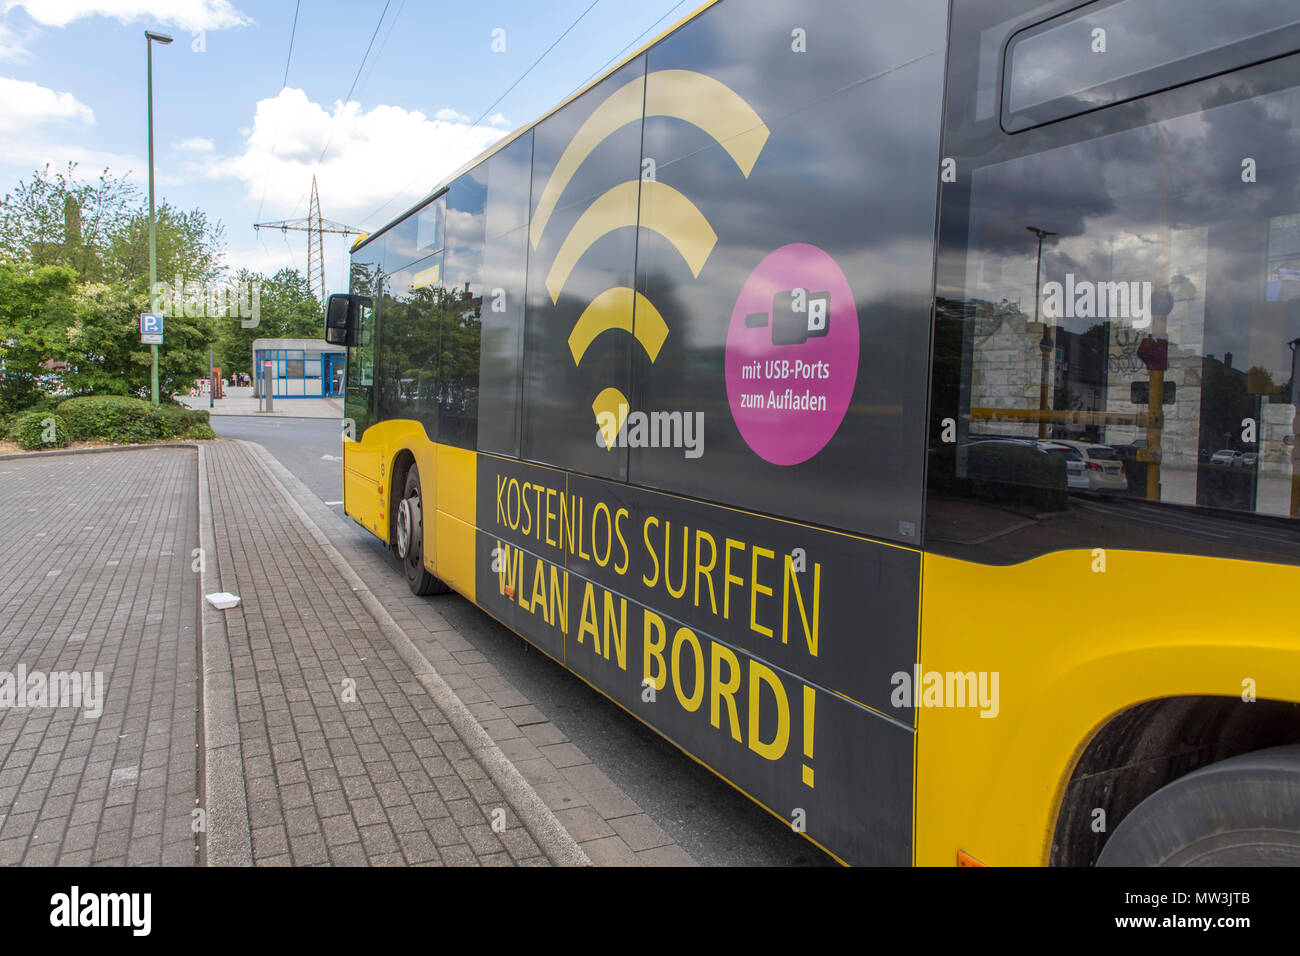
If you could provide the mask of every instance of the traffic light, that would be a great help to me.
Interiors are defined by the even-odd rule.
[[[1150,400],[1150,382],[1145,380],[1137,380],[1130,383],[1130,402],[1135,405],[1148,405]],[[1167,381],[1163,383],[1163,405],[1171,405],[1176,403],[1176,383]]]
[[[1148,335],[1138,345],[1136,354],[1148,371],[1165,371],[1168,367],[1168,341],[1164,339],[1156,339]]]

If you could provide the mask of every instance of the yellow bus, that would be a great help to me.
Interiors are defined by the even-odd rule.
[[[353,246],[350,294],[330,298],[325,337],[346,347],[344,510],[395,551],[416,594],[457,591],[844,863],[889,865],[1194,864],[1300,861],[1300,527],[1296,452],[1300,295],[1300,11],[1291,0],[941,0],[830,2],[723,0],[708,4],[560,106],[475,159],[414,208]]]

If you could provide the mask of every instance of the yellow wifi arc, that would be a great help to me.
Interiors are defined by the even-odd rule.
[[[535,250],[561,195],[581,165],[602,141],[625,125],[655,116],[675,118],[692,124],[706,132],[726,150],[747,179],[770,134],[769,130],[749,104],[724,84],[702,73],[680,70],[663,70],[636,78],[612,94],[595,109],[568,144],[544,188],[530,223],[530,241]]]
[[[566,147],[545,186],[529,225],[530,243],[535,250],[563,192],[587,157],[608,137],[622,127],[654,115],[680,119],[699,127],[720,143],[747,179],[770,134],[754,110],[727,86],[704,74],[681,70],[663,70],[633,80],[614,92],[593,111]],[[621,183],[604,192],[584,210],[563,240],[547,274],[546,287],[554,305],[581,257],[600,239],[619,228],[643,227],[664,236],[682,256],[697,278],[718,240],[715,232],[699,208],[675,188],[657,181],[636,179]],[[607,288],[588,304],[570,332],[568,344],[576,366],[594,340],[606,330],[623,330],[634,336],[654,363],[668,334],[667,324],[651,301],[628,287]],[[606,448],[611,448],[629,412],[629,401],[618,388],[604,388],[592,404]]]
[[[627,287],[614,287],[604,291],[589,304],[575,324],[568,341],[575,365],[579,364],[588,347],[597,336],[607,330],[620,329],[634,335],[653,363],[668,334],[667,325],[654,305],[642,295]],[[633,317],[635,313],[636,319],[634,328]]]
[[[717,241],[716,234],[700,210],[677,189],[656,181],[630,180],[614,186],[591,203],[584,211],[565,238],[547,276],[546,286],[554,304],[583,254],[602,237],[617,229],[636,225],[661,234],[683,255],[694,275],[698,275]],[[642,204],[638,223],[638,195]]]

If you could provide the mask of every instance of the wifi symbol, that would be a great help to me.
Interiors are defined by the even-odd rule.
[[[613,93],[598,106],[570,140],[544,188],[530,225],[530,241],[536,250],[561,195],[587,157],[610,135],[630,123],[654,116],[677,118],[702,129],[724,148],[747,179],[770,134],[756,112],[729,87],[703,73],[681,70],[662,70],[635,79]],[[620,228],[634,226],[660,233],[680,254],[697,278],[718,239],[701,210],[679,191],[658,181],[634,179],[613,186],[587,207],[564,238],[544,282],[554,305],[582,255],[604,236]],[[653,364],[670,330],[654,304],[630,287],[618,286],[602,291],[584,308],[567,341],[576,367],[593,341],[608,330],[621,330],[633,335]],[[603,389],[591,404],[607,449],[612,447],[629,411],[629,401],[618,388]]]

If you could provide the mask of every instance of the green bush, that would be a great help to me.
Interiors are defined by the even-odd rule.
[[[177,405],[161,405],[155,410],[155,414],[165,422],[170,437],[193,437],[192,430],[200,425],[207,426],[209,413],[205,410],[190,409]]]
[[[186,437],[193,440],[211,440],[216,437],[215,433],[211,427],[205,423],[200,423],[191,427],[187,433]]]
[[[69,443],[70,437],[67,425],[62,417],[49,412],[30,412],[15,420],[9,431],[9,438],[25,449],[36,450],[47,448],[63,448]]]
[[[99,440],[117,443],[144,443],[180,437],[192,437],[192,432],[201,426],[208,430],[208,411],[194,410],[171,404],[155,407],[145,400],[124,396],[84,396],[66,400],[58,406],[58,413],[67,420],[69,432],[73,440]]]
[[[165,422],[154,418],[151,405],[143,400],[122,396],[87,396],[67,400],[59,406],[58,412],[66,418],[73,440],[102,440],[119,443],[149,442],[167,437]]]

